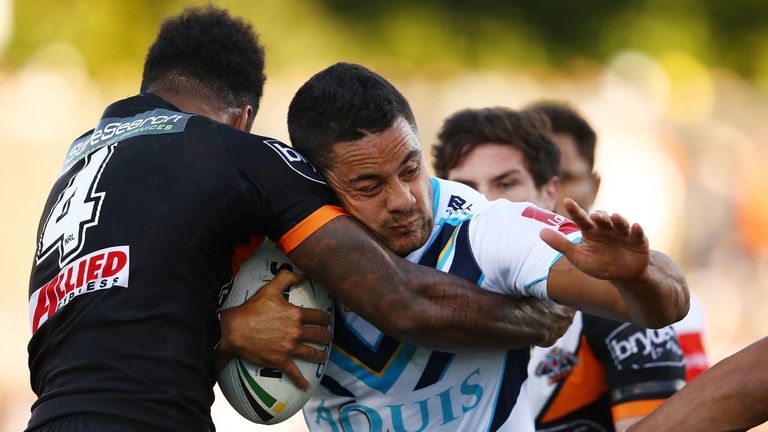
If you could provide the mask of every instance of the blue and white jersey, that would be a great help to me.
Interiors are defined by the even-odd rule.
[[[311,431],[349,432],[354,431],[534,431],[534,423],[527,397],[519,395],[527,374],[530,349],[488,350],[477,353],[451,353],[434,351],[405,343],[383,333],[342,304],[337,303],[333,347],[321,385],[304,408],[305,419]],[[519,296],[546,297],[546,284],[549,268],[561,256],[538,237],[542,228],[559,229],[571,238],[581,236],[572,222],[527,203],[512,203],[505,200],[490,202],[482,195],[463,184],[432,178],[435,226],[427,243],[406,258],[411,261],[463,277],[490,291]]]

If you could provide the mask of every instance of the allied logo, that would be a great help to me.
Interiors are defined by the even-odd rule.
[[[536,366],[535,375],[539,377],[547,376],[549,384],[555,384],[569,376],[574,368],[579,362],[578,358],[572,353],[555,347],[549,351],[541,362]]]
[[[120,246],[100,250],[81,257],[62,269],[53,279],[38,289],[29,298],[29,309],[32,331],[36,332],[43,323],[75,298],[81,295],[118,286],[123,287],[128,287],[129,277],[129,246]]]
[[[312,181],[323,184],[326,184],[323,178],[311,163],[293,148],[277,140],[266,140],[263,142],[276,151],[291,169],[300,175]]]

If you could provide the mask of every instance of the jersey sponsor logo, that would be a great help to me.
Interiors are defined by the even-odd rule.
[[[318,172],[312,164],[293,148],[277,140],[265,140],[264,143],[277,152],[280,156],[293,171],[306,178],[317,183],[326,184],[323,178]]]
[[[521,216],[536,220],[543,223],[557,228],[557,230],[566,235],[579,231],[578,225],[566,218],[562,216],[534,206],[528,206],[522,211]]]
[[[471,209],[473,205],[471,202],[468,206],[466,199],[458,195],[451,195],[448,201],[447,208],[445,209],[448,218],[460,220],[464,220],[472,215],[472,211]]]
[[[490,389],[482,387],[481,373],[480,369],[475,369],[455,386],[451,386],[441,392],[423,397],[416,401],[375,407],[360,403],[342,403],[340,407],[330,407],[326,405],[326,400],[322,399],[316,407],[307,412],[305,416],[311,427],[316,426],[323,430],[344,431],[385,431],[463,430],[455,421],[461,423],[462,417],[480,407],[485,407],[490,401]],[[486,414],[491,412],[487,409]]]
[[[158,109],[142,113],[132,117],[124,118],[102,118],[92,133],[73,142],[68,151],[62,169],[62,174],[78,161],[94,151],[127,138],[142,135],[173,133],[181,132],[185,129],[187,121],[192,115],[163,109]]]
[[[467,202],[465,199],[457,195],[451,195],[447,204],[449,208],[456,211],[465,210],[470,210],[472,204],[468,205],[469,206],[464,207]]]
[[[38,289],[30,296],[29,303],[30,322],[33,333],[60,309],[65,306],[75,298],[81,295],[118,286],[127,288],[129,280],[129,245],[102,249],[82,257],[65,267],[50,281]]]
[[[536,366],[535,375],[539,377],[547,376],[549,384],[554,384],[564,379],[570,375],[573,369],[579,362],[578,358],[572,353],[561,349],[556,346],[549,351],[541,362]]]
[[[113,152],[113,147],[105,147],[91,154],[82,169],[70,179],[68,185],[61,193],[49,213],[40,235],[36,257],[37,265],[55,250],[58,250],[59,267],[63,267],[69,260],[77,256],[85,243],[85,235],[88,228],[98,224],[100,212],[106,193],[96,191],[100,177]]]
[[[625,323],[615,329],[605,340],[606,345],[618,370],[629,369],[642,369],[663,366],[676,366],[683,365],[682,352],[674,331],[671,327],[665,327],[657,330],[641,328]]]

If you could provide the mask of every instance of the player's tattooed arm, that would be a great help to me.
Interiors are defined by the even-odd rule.
[[[547,345],[553,343],[567,328],[572,316],[568,309],[540,303],[532,299],[517,299],[483,290],[463,279],[409,262],[395,255],[382,246],[356,220],[341,217],[333,220],[314,233],[291,252],[290,257],[306,274],[324,284],[334,295],[358,314],[386,333],[405,341],[434,349],[453,350],[488,348],[511,348],[535,344]]]

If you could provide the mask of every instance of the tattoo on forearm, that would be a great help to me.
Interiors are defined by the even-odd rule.
[[[530,338],[540,330],[533,332],[531,322],[524,319],[531,316],[521,309],[516,301],[506,296],[486,291],[463,279],[404,261],[388,251],[354,221],[347,218],[337,218],[311,236],[292,252],[291,257],[297,265],[309,275],[327,286],[334,295],[360,315],[381,329],[391,324],[391,311],[401,312],[401,318],[422,322],[423,331],[416,335],[409,335],[409,342],[423,340],[434,345],[443,342],[450,346],[468,345],[501,346],[510,345],[510,338]],[[402,317],[404,310],[416,316]]]

